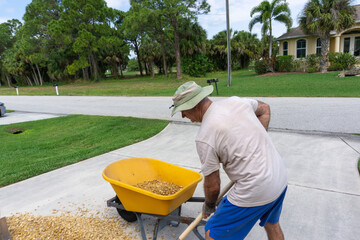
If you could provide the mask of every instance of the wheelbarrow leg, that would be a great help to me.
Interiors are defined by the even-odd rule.
[[[142,237],[143,240],[147,240],[145,231],[143,222],[141,218],[141,213],[135,212],[135,213],[137,217],[138,223],[139,223]]]
[[[180,224],[181,206],[180,204],[180,206],[168,215],[162,218],[158,218],[157,222],[155,225],[154,229],[153,240],[156,240],[157,238],[158,232],[166,226],[169,225],[173,227],[178,227]],[[179,221],[168,220],[169,216],[173,216],[178,217]]]
[[[196,226],[193,230],[194,234],[199,238],[197,239],[204,240],[206,239],[198,232],[198,230]]]

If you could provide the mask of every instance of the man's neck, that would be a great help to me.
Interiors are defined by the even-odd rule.
[[[202,104],[201,113],[201,121],[199,122],[202,122],[203,117],[208,109],[212,103],[213,102],[209,99],[208,101],[204,102],[203,106]]]

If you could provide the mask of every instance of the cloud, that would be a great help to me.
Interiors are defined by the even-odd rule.
[[[230,28],[240,31],[242,30],[249,31],[248,26],[251,19],[250,14],[252,8],[259,5],[263,0],[229,0]],[[225,1],[213,0],[206,1],[211,5],[211,12],[207,15],[202,15],[198,16],[199,22],[203,28],[207,30],[208,38],[210,38],[217,33],[226,29],[226,14]],[[293,27],[295,27],[299,24],[297,22],[298,16],[305,4],[305,2],[296,0],[286,0],[289,4],[289,8],[291,9],[291,15],[293,19]],[[279,36],[286,32],[286,26],[281,23],[273,22],[273,35],[278,37]],[[260,39],[261,35],[261,24],[255,24],[252,30],[252,33],[256,34]]]
[[[107,6],[113,8],[121,10],[126,11],[130,8],[130,4],[129,0],[104,0],[107,2]]]
[[[10,19],[4,18],[0,18],[0,24],[8,21]]]

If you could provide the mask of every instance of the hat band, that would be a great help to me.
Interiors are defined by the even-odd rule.
[[[190,100],[197,96],[202,90],[203,89],[199,86],[197,89],[190,94],[185,97],[182,99],[178,101],[174,102],[175,107],[177,107]]]

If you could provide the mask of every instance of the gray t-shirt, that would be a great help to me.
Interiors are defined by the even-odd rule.
[[[202,174],[206,176],[219,169],[221,163],[228,176],[235,184],[228,194],[228,200],[234,205],[242,207],[251,207],[264,205],[273,201],[280,195],[287,185],[287,175],[285,167],[280,155],[275,148],[267,132],[258,119],[255,114],[258,104],[257,100],[236,97],[232,97],[219,101],[213,102],[207,110],[203,117],[202,123],[195,140],[198,154],[202,165]]]

